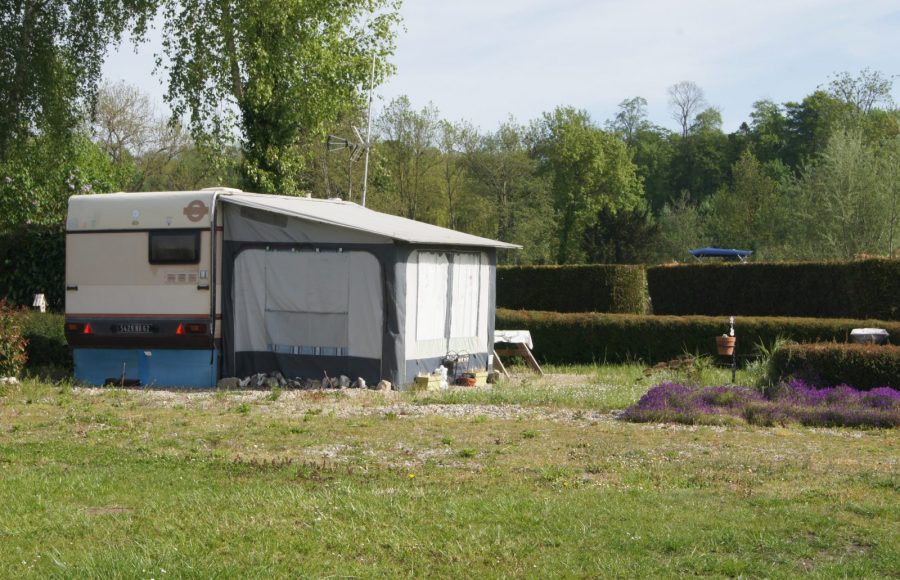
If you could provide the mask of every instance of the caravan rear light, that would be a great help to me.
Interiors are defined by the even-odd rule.
[[[84,326],[83,333],[84,334],[92,334],[92,328],[90,323],[88,323]]]
[[[206,333],[207,329],[207,325],[200,323],[189,323],[186,328],[187,333],[194,334],[201,334]]]
[[[183,335],[185,332],[184,327],[185,326],[181,323],[180,322],[176,330],[176,335]]]
[[[85,325],[78,323],[69,322],[64,326],[67,332],[75,333],[79,333],[83,331]]]

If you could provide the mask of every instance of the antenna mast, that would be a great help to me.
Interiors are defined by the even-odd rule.
[[[369,92],[368,100],[367,123],[367,127],[365,147],[365,156],[362,195],[362,206],[366,207],[367,182],[369,159],[369,151],[371,143],[371,119],[374,79],[376,60],[376,54],[373,50]]]

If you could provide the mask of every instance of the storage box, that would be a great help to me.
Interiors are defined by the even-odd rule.
[[[441,383],[441,375],[421,375],[414,378],[413,390],[420,391],[435,391],[440,389]]]

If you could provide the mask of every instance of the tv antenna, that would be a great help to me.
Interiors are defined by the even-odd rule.
[[[349,140],[335,135],[328,135],[326,144],[328,152],[344,149],[351,149],[348,161],[348,200],[352,199],[352,166],[365,152],[361,201],[361,206],[366,207],[367,186],[371,129],[372,119],[372,106],[376,57],[373,52],[372,60],[367,113],[367,126],[365,140],[357,127],[352,126],[356,141]]]

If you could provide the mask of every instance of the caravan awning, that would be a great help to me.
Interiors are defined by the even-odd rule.
[[[364,232],[414,244],[486,247],[505,249],[520,249],[522,246],[484,238],[413,220],[368,209],[351,202],[311,198],[249,193],[223,190],[217,199],[225,202],[311,221]]]

